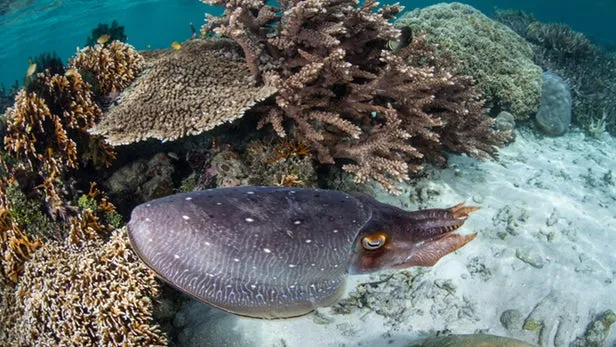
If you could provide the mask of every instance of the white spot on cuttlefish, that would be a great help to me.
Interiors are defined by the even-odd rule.
[[[174,258],[177,259],[181,258],[180,257],[179,255],[175,254],[174,253]]]
[[[288,266],[291,268],[295,268],[297,266],[294,264],[289,264]]]
[[[265,248],[262,250],[266,253],[271,253],[271,250],[267,248]]]
[[[310,243],[313,241],[309,239],[307,239],[306,238],[305,243]]]
[[[147,206],[145,207],[149,207],[152,205],[149,203],[145,205]]]
[[[223,204],[221,202],[217,202],[217,203],[215,204],[219,206]]]
[[[241,260],[237,258],[234,258],[233,261],[238,262]]]
[[[245,193],[251,195],[255,193],[252,191],[248,191],[249,192]]]
[[[145,220],[147,222],[151,222],[151,219],[146,217]]]
[[[192,197],[187,197],[184,199],[188,201],[192,200]]]
[[[245,221],[248,222],[252,222],[255,220],[252,218],[245,218]]]
[[[181,217],[185,220],[189,220],[191,218],[189,216],[185,215],[184,215]]]
[[[333,232],[334,233],[338,233],[338,229],[334,229]]]
[[[301,224],[301,221],[299,220],[297,220],[293,222],[295,223],[293,224],[297,225]]]

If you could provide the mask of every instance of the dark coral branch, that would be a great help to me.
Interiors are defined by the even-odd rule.
[[[291,134],[314,149],[320,162],[331,164],[336,158],[351,161],[342,167],[354,174],[360,183],[372,178],[391,192],[397,192],[395,182],[421,170],[424,159],[440,161],[442,150],[465,153],[479,158],[494,155],[494,145],[501,145],[508,135],[493,131],[490,119],[483,114],[481,101],[471,79],[456,75],[457,64],[446,52],[437,56],[435,47],[428,45],[422,37],[416,37],[407,47],[394,52],[388,50],[388,43],[399,38],[400,32],[388,22],[403,9],[398,4],[379,8],[376,1],[368,0],[359,5],[353,0],[299,1],[279,1],[280,8],[268,7],[259,1],[218,1],[205,2],[226,6],[223,18],[208,18],[208,30],[232,37],[242,46],[253,75],[277,89],[275,105],[270,105],[259,123],[259,128],[270,122],[280,136]],[[289,133],[284,128],[286,118],[293,127]]]

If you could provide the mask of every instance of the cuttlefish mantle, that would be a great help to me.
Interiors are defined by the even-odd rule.
[[[141,259],[163,279],[179,289],[208,304],[237,315],[269,319],[301,316],[319,307],[333,305],[342,294],[347,275],[414,266],[432,266],[442,257],[458,249],[475,238],[476,234],[462,235],[451,233],[462,226],[469,213],[478,209],[460,204],[448,209],[433,209],[409,212],[381,203],[370,197],[350,195],[339,191],[278,187],[233,187],[178,194],[141,204],[133,210],[128,227],[131,244]]]

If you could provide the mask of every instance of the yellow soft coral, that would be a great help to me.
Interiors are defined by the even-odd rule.
[[[113,92],[117,93],[121,91],[132,82],[143,69],[145,65],[145,60],[131,45],[118,41],[114,41],[108,45],[98,44],[92,47],[87,47],[78,52],[76,56],[69,61],[69,65],[83,73],[88,73],[92,74],[96,81],[100,95],[107,95]]]

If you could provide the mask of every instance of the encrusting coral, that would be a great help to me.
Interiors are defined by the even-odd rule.
[[[128,346],[132,345],[151,346],[165,346],[167,341],[160,328],[151,322],[153,300],[158,294],[158,286],[153,273],[142,264],[131,249],[125,229],[118,229],[106,243],[101,240],[91,240],[79,246],[72,245],[69,241],[49,243],[35,252],[31,260],[27,263],[19,284],[15,288],[4,292],[0,306],[0,345],[9,346],[43,345],[47,346],[72,345]]]
[[[86,47],[79,51],[69,62],[69,66],[76,69],[83,75],[91,74],[94,78],[95,83],[94,88],[99,95],[105,96],[111,93],[119,93],[132,82],[143,69],[145,64],[144,58],[130,45],[117,40],[107,45],[100,44],[90,47]]]
[[[494,131],[491,127],[492,121],[483,114],[478,91],[474,89],[470,78],[456,75],[456,66],[446,54],[436,54],[434,47],[427,45],[423,37],[415,37],[408,46],[394,53],[388,49],[388,42],[397,39],[400,32],[388,22],[402,10],[398,5],[384,6],[376,11],[378,4],[371,0],[365,1],[358,7],[356,1],[279,1],[280,7],[267,6],[264,1],[202,0],[207,4],[225,6],[223,17],[208,16],[201,32],[214,33],[232,38],[241,46],[255,83],[274,86],[277,90],[274,104],[258,105],[255,110],[264,113],[259,125],[271,124],[280,137],[290,135],[314,148],[319,162],[330,164],[336,159],[344,161],[343,169],[355,174],[357,181],[375,180],[392,193],[398,192],[394,181],[407,179],[409,174],[421,170],[422,158],[441,160],[440,150],[462,152],[480,158],[496,154],[495,146],[502,144],[510,134]],[[293,125],[289,133],[289,122]]]
[[[90,131],[94,134],[104,135],[109,143],[116,145],[131,143],[151,138],[167,141],[201,133],[242,116],[244,112],[258,102],[272,95],[276,90],[268,86],[254,87],[250,81],[250,74],[237,49],[236,45],[228,40],[202,40],[196,39],[183,43],[181,50],[170,50],[152,54],[146,71],[122,97],[122,102],[108,111],[103,120]]]

